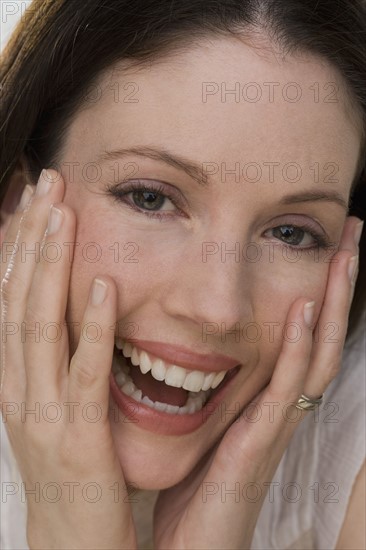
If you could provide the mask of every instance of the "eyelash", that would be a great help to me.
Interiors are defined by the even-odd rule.
[[[162,196],[172,202],[172,203],[179,212],[181,216],[186,217],[182,210],[178,205],[178,199],[167,192],[165,187],[161,184],[157,185],[152,184],[147,181],[143,183],[138,182],[127,184],[122,189],[116,188],[109,188],[108,191],[114,198],[116,202],[122,202],[127,205],[132,209],[147,216],[147,217],[156,219],[161,222],[166,218],[170,218],[173,214],[167,214],[163,215],[158,212],[143,210],[125,199],[126,196],[135,191],[149,191]]]
[[[280,241],[283,246],[290,249],[301,250],[302,254],[303,253],[313,254],[315,249],[328,250],[334,248],[334,243],[330,242],[327,238],[321,235],[314,231],[313,227],[305,223],[298,225],[293,224],[289,223],[285,223],[270,229],[277,229],[283,227],[289,227],[301,230],[309,234],[315,242],[313,246],[303,247],[294,245],[290,245],[283,241]]]
[[[123,189],[112,187],[108,188],[108,193],[113,196],[116,202],[125,204],[133,210],[150,218],[156,219],[161,222],[166,220],[166,218],[171,218],[175,214],[167,214],[163,215],[158,212],[148,211],[142,210],[138,207],[124,198],[134,191],[143,191],[152,192],[157,195],[160,195],[171,202],[183,217],[187,217],[178,205],[178,199],[167,192],[163,185],[154,185],[145,180],[144,183],[137,181],[125,185]],[[283,241],[280,241],[283,246],[287,248],[301,250],[305,253],[313,253],[314,249],[320,249],[327,250],[334,247],[334,243],[330,242],[326,237],[314,231],[312,226],[305,223],[298,225],[289,223],[285,223],[272,228],[272,230],[278,229],[282,227],[289,227],[302,230],[311,236],[315,243],[313,246],[301,248],[302,246],[290,245]]]

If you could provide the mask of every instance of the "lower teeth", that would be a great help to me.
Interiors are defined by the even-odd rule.
[[[114,353],[113,358],[112,370],[116,382],[121,392],[135,400],[159,411],[171,414],[177,414],[181,415],[186,414],[192,414],[201,410],[211,394],[211,390],[196,392],[188,392],[188,398],[186,404],[180,407],[179,406],[153,401],[146,396],[142,396],[142,391],[136,387],[132,379],[129,374],[130,370],[130,366],[125,363],[125,359],[122,355],[118,355],[118,358]]]

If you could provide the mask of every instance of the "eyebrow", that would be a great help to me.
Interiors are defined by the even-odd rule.
[[[98,158],[99,161],[115,160],[125,156],[134,155],[148,158],[162,162],[174,168],[185,172],[200,185],[207,186],[210,182],[209,176],[203,174],[203,167],[181,155],[174,154],[165,149],[158,148],[151,146],[135,146],[135,147],[112,150],[103,152]],[[321,191],[315,190],[296,193],[284,197],[280,200],[280,204],[287,205],[308,202],[317,202],[319,201],[336,203],[348,212],[349,206],[340,193],[336,191]]]
[[[156,148],[152,146],[138,146],[130,148],[106,151],[97,158],[101,161],[112,160],[130,155],[135,155],[148,158],[162,162],[176,169],[183,171],[196,181],[201,185],[207,185],[209,182],[207,176],[203,174],[203,168],[198,164],[180,155],[174,154],[165,149]]]
[[[284,204],[284,205],[300,203],[305,202],[314,202],[318,201],[333,202],[339,205],[347,211],[349,207],[347,203],[342,196],[342,195],[335,191],[326,191],[328,192],[317,191],[308,191],[285,196],[280,200],[280,204]]]

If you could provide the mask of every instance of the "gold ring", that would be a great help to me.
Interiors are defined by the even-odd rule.
[[[313,410],[322,403],[323,399],[323,393],[319,398],[315,399],[312,399],[302,394],[298,401],[296,405],[297,409],[309,411],[307,410]]]

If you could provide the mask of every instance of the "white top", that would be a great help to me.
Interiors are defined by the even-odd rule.
[[[272,486],[272,495],[267,493],[256,527],[251,550],[275,549],[290,550],[333,550],[337,543],[344,520],[354,481],[365,460],[365,440],[366,426],[365,399],[366,335],[364,320],[352,342],[348,342],[344,349],[341,371],[325,392],[323,404],[317,413],[309,412],[296,431],[281,461],[272,481],[279,484]]]
[[[326,390],[323,404],[318,412],[309,412],[298,428],[280,463],[264,502],[256,527],[251,550],[276,549],[281,550],[298,549],[331,550],[335,548],[345,516],[353,484],[365,458],[366,413],[365,408],[365,341],[365,322],[360,326],[356,337],[344,349],[341,372]],[[15,463],[3,422],[1,422],[1,483],[2,490],[0,524],[0,549],[5,550],[28,550],[26,538],[26,506],[20,490],[21,478]],[[147,517],[156,497],[152,492],[142,492],[146,497],[146,507],[134,516],[145,520],[145,532],[138,537],[144,548],[153,546],[147,542],[151,534],[151,519]],[[253,498],[251,491],[248,498]]]

